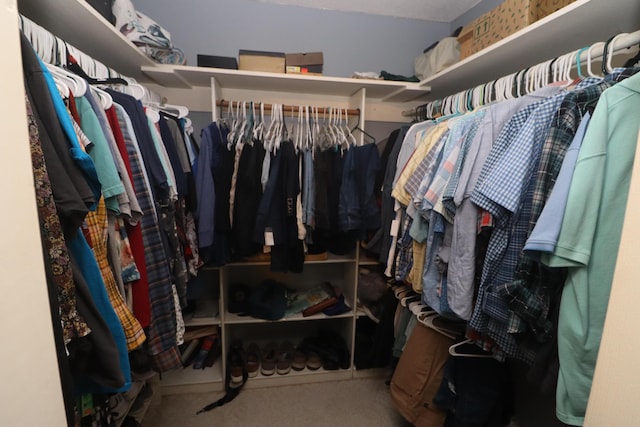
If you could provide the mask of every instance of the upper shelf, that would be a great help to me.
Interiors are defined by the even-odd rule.
[[[598,41],[605,41],[617,33],[634,31],[640,29],[640,0],[576,0],[575,2],[442,71],[435,75],[420,82],[420,85],[432,89],[426,98],[430,100],[437,99],[465,90],[526,68],[588,45]]]
[[[124,36],[84,0],[17,0],[20,13],[57,36],[109,67],[124,75],[132,77],[142,81],[147,80],[141,71],[141,66],[153,66],[155,63]]]
[[[185,66],[159,65],[149,58],[107,21],[84,0],[18,0],[20,13],[77,48],[116,71],[142,82],[154,81],[164,86],[173,88],[210,87],[211,77],[216,78],[221,87],[225,88],[259,90],[345,96],[350,96],[363,87],[367,88],[367,97],[390,102],[403,102],[423,98],[429,91],[428,87],[414,83],[319,76],[311,76],[254,72]]]
[[[391,102],[437,99],[476,86],[595,42],[606,40],[616,33],[636,31],[640,26],[640,0],[579,0],[429,78],[417,83],[332,77],[266,73],[185,66],[160,65],[155,63],[129,41],[84,0],[18,0],[20,12],[48,30],[113,69],[144,82],[152,80],[164,86],[175,88],[208,87],[213,76],[221,88],[257,90],[280,92],[301,92],[310,94],[350,96],[362,87],[367,88],[367,98]]]
[[[429,88],[421,84],[395,81],[359,79],[297,74],[285,74],[201,67],[185,66],[156,65],[142,67],[142,71],[156,82],[167,87],[183,88],[200,87],[210,87],[212,76],[222,88],[285,92],[345,96],[351,96],[361,88],[366,88],[368,98],[380,99],[391,102],[403,102],[413,100],[428,94]]]

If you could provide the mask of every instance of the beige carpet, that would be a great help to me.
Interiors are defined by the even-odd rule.
[[[392,403],[388,388],[383,378],[372,378],[267,388],[243,390],[232,402],[208,412],[196,415],[197,410],[221,397],[224,393],[170,395],[162,396],[160,404],[152,406],[144,420],[142,427],[352,427],[405,427],[409,425],[397,412]]]

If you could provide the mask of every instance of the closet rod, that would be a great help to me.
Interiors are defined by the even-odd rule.
[[[596,42],[587,47],[568,52],[563,55],[558,55],[556,59],[566,55],[579,52],[579,60],[581,64],[586,64],[589,59],[592,61],[596,59],[604,58],[605,46],[608,52],[616,53],[640,44],[640,30],[631,33],[621,33],[613,37],[607,42]],[[402,116],[407,117],[416,116],[419,108],[423,108],[430,103],[439,101],[442,102],[448,97],[445,97],[422,105],[410,110],[406,110],[402,111]],[[485,86],[507,76],[504,76],[477,86]],[[521,70],[510,74],[516,74],[525,70]],[[530,69],[537,65],[533,65]]]
[[[283,105],[283,111],[286,113],[298,113],[300,106],[290,105]],[[238,103],[242,104],[242,101],[232,101],[220,100],[215,102],[218,107],[228,107],[231,101],[234,103],[234,107]],[[341,108],[337,107],[317,107],[318,114],[324,115],[329,113],[329,109],[338,110]],[[360,116],[360,109],[347,109],[346,111],[348,116]],[[274,105],[270,104],[264,104],[264,109],[267,111],[271,111]],[[260,102],[254,102],[254,110],[260,110]],[[343,113],[346,109],[342,109]],[[247,101],[247,107],[249,104]]]

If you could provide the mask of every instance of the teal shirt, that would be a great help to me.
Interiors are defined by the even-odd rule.
[[[552,255],[544,257],[543,261],[552,266],[569,268],[561,302],[558,330],[558,347],[560,366],[556,397],[556,414],[562,422],[572,425],[583,425],[601,339],[621,235],[640,123],[640,74],[636,74],[608,89],[602,94],[593,115],[580,150],[570,189],[565,213],[556,249]]]
[[[93,144],[92,148],[88,150],[88,154],[92,159],[95,165],[99,180],[102,186],[102,192],[107,208],[112,211],[119,212],[119,205],[116,197],[125,192],[124,186],[117,171],[113,157],[98,118],[95,113],[89,101],[83,96],[76,98],[76,105],[80,119],[81,129]]]

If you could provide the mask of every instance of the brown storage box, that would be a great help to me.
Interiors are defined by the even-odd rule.
[[[314,74],[321,75],[323,70],[323,52],[310,52],[308,53],[296,53],[286,54],[286,73],[293,73]]]
[[[245,50],[239,50],[239,70],[268,72],[279,73],[285,73],[285,53]]]
[[[496,8],[476,19],[463,28],[458,37],[460,45],[460,59],[465,58],[516,32],[525,27],[573,2],[575,0],[507,0]]]

